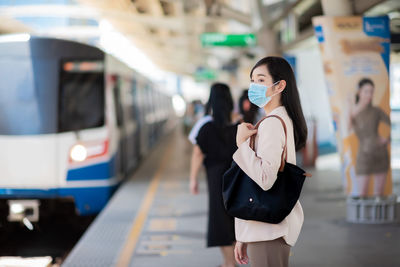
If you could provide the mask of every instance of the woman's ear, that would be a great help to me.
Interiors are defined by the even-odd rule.
[[[281,92],[283,92],[286,88],[286,82],[285,80],[281,80],[278,84],[277,89]]]

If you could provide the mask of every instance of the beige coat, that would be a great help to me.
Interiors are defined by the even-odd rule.
[[[282,124],[279,119],[271,117],[264,120],[259,127],[255,142],[255,152],[249,147],[249,139],[240,145],[238,149],[233,156],[234,161],[239,165],[242,170],[262,188],[266,190],[270,189],[276,180],[279,167],[281,163],[281,156],[285,141],[285,136]],[[304,219],[303,211],[300,203],[298,200],[296,205],[288,216],[280,224],[272,224],[261,222],[235,218],[235,231],[237,241],[246,242],[252,242],[272,240],[283,237],[287,244],[293,246],[296,242],[300,232]],[[281,106],[274,109],[269,115],[279,115],[284,121],[287,128],[287,162],[296,164],[296,155],[293,128],[293,124],[284,107]]]

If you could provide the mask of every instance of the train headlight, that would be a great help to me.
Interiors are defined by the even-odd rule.
[[[22,204],[16,203],[14,203],[10,205],[10,207],[11,213],[16,214],[20,214],[24,212],[25,210],[25,209]]]
[[[87,158],[88,154],[86,147],[80,144],[77,144],[73,146],[70,152],[70,156],[73,161],[75,161],[79,162],[83,161]]]

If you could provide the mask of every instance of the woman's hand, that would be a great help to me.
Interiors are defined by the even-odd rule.
[[[360,101],[359,100],[357,104],[356,101],[356,96],[351,94],[347,97],[347,99],[348,105],[351,118],[355,119],[354,118],[368,105],[368,103],[364,103]]]
[[[244,142],[251,136],[257,133],[257,130],[252,124],[248,123],[241,123],[238,127],[236,139],[236,143],[238,147]]]
[[[199,193],[198,187],[198,183],[197,179],[193,178],[191,178],[190,181],[190,190],[191,194],[196,195]]]
[[[248,264],[249,260],[248,261],[247,249],[247,245],[248,244],[237,241],[235,247],[234,251],[235,259],[239,264]]]

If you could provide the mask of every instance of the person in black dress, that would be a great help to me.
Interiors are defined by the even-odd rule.
[[[190,178],[190,190],[192,194],[198,194],[198,186],[197,175],[202,163],[203,163],[206,169],[208,187],[209,203],[208,231],[207,238],[207,246],[210,247],[220,246],[224,259],[223,267],[231,267],[235,266],[235,261],[233,252],[235,239],[234,224],[234,218],[228,215],[223,204],[222,193],[222,178],[225,171],[230,167],[232,160],[232,156],[236,149],[236,140],[237,124],[232,124],[231,119],[231,113],[233,109],[233,102],[229,87],[225,84],[217,83],[212,85],[210,93],[210,97],[207,106],[207,110],[213,119],[205,123],[200,129],[197,135],[192,156]]]

